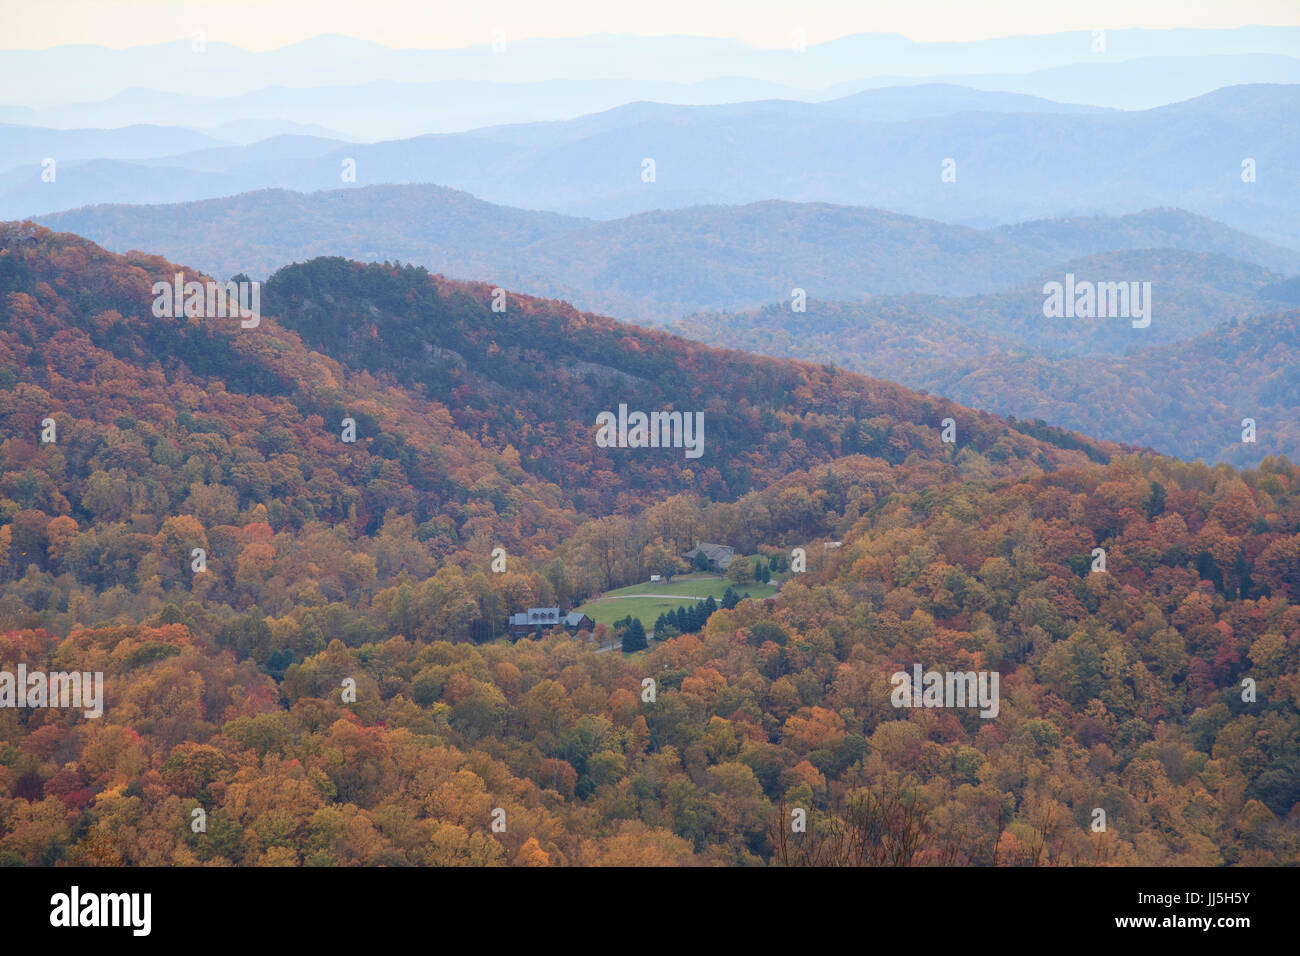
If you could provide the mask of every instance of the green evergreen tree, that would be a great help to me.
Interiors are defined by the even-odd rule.
[[[632,652],[646,649],[648,645],[644,627],[640,619],[634,618],[623,633],[622,648],[624,652]]]
[[[1164,512],[1166,504],[1166,490],[1160,482],[1152,480],[1150,495],[1145,504],[1145,508],[1148,518],[1153,519]]]

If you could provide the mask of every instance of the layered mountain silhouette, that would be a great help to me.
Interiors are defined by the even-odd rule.
[[[561,81],[596,92],[677,84],[731,91],[737,99],[751,99],[766,88],[823,93],[818,99],[875,86],[915,83],[918,77],[939,78],[995,90],[1050,91],[1054,98],[1129,108],[1154,105],[1143,93],[1181,99],[1221,86],[1250,82],[1288,82],[1277,74],[1277,61],[1295,61],[1296,27],[1250,26],[1234,29],[1204,29],[1073,31],[1045,35],[1000,37],[970,42],[918,42],[897,34],[856,34],[798,48],[795,35],[787,47],[761,50],[733,40],[686,36],[647,37],[619,35],[520,40],[507,36],[458,50],[396,49],[346,36],[324,35],[272,50],[254,51],[198,37],[120,50],[92,45],[0,51],[0,103],[14,104],[9,112],[43,116],[49,125],[84,125],[87,112],[100,117],[90,125],[110,125],[112,103],[89,104],[86,90],[113,98],[125,92],[172,93],[202,98],[211,107],[216,98],[263,92],[269,101],[286,88],[354,87],[380,83],[494,83],[513,86],[516,98],[530,99],[529,87]],[[387,104],[376,103],[372,112],[383,113]],[[559,99],[552,90],[552,111]]]
[[[1077,258],[1120,249],[1177,249],[1232,258],[1284,275],[1300,273],[1300,254],[1186,212],[1164,209],[1114,217],[1053,219],[980,230],[863,208],[769,201],[738,207],[702,207],[647,213],[612,221],[595,221],[499,206],[441,186],[372,186],[310,194],[268,191],[192,203],[157,206],[107,205],[40,217],[44,224],[87,236],[115,251],[150,248],[221,277],[242,273],[262,279],[286,263],[335,254],[364,261],[401,260],[455,278],[489,281],[639,322],[670,321],[700,310],[735,310],[787,299],[800,287],[809,298],[841,300],[895,294],[971,295],[1011,289]],[[1116,265],[1116,279],[1148,278],[1145,261]],[[1193,272],[1179,277],[1187,289],[1207,284],[1208,277]]]
[[[623,108],[604,118],[562,121],[549,130],[487,129],[370,144],[349,144],[317,155],[284,157],[263,144],[231,151],[215,166],[208,150],[149,163],[103,160],[65,164],[56,182],[42,181],[40,166],[19,167],[0,174],[0,214],[12,219],[105,202],[159,203],[203,199],[269,187],[308,191],[339,188],[353,174],[357,186],[385,183],[434,183],[466,191],[490,202],[601,219],[706,204],[741,204],[775,199],[878,207],[953,223],[987,226],[1045,217],[1115,215],[1158,206],[1179,207],[1283,244],[1299,242],[1296,182],[1288,160],[1300,146],[1294,126],[1276,122],[1300,108],[1300,85],[1250,85],[1222,89],[1187,101],[1142,111],[1007,112],[969,110],[934,116],[933,90],[913,91],[913,119],[878,119],[877,95],[897,105],[898,91],[874,91],[843,100],[814,104],[777,101],[721,107]]]

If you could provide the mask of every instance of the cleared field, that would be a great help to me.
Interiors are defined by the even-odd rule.
[[[730,584],[723,576],[698,572],[692,574],[675,576],[671,582],[645,582],[605,593],[601,598],[583,605],[577,609],[597,622],[612,626],[613,622],[629,616],[639,618],[649,631],[660,614],[711,596],[720,601]],[[764,598],[777,593],[777,586],[752,581],[735,588],[741,594],[748,592],[751,598]]]

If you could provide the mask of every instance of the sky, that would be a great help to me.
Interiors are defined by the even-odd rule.
[[[450,3],[437,0],[34,0],[0,0],[0,49],[37,49],[66,44],[96,44],[117,48],[186,39],[201,29],[209,41],[232,43],[250,50],[272,49],[325,33],[337,33],[400,48],[444,49],[490,43],[496,29],[512,40],[540,37],[574,37],[602,33],[709,36],[737,39],[757,47],[787,47],[795,30],[802,30],[809,45],[863,32],[898,33],[917,41],[967,41],[999,36],[1051,33],[1072,30],[1197,27],[1229,28],[1252,24],[1300,25],[1300,0],[515,0],[476,0]]]

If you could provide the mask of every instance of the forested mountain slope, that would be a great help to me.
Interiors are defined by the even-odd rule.
[[[1041,279],[1062,282],[1067,272],[1093,283],[1109,276],[1144,276],[1150,283],[1151,324],[1139,329],[1127,318],[1046,318],[1041,283],[998,295],[956,298],[921,296],[876,297],[855,302],[808,301],[806,313],[792,312],[788,303],[742,313],[707,313],[688,317],[669,328],[704,342],[837,365],[866,374],[883,376],[976,407],[1145,447],[1178,457],[1253,466],[1269,455],[1300,453],[1300,386],[1295,382],[1300,353],[1294,281],[1273,281],[1268,272],[1234,260],[1172,250],[1149,250],[1097,256],[1067,264]],[[1251,417],[1258,425],[1255,443],[1242,442],[1242,419]]]
[[[104,716],[65,709],[0,709],[0,861],[9,864],[748,864],[809,862],[782,839],[792,806],[809,810],[813,842],[837,821],[870,834],[862,862],[911,864],[1295,864],[1300,786],[1300,469],[1278,457],[1249,472],[1135,454],[1062,431],[1020,426],[853,374],[716,350],[514,294],[494,313],[492,291],[391,267],[324,259],[283,271],[264,289],[261,323],[152,316],[150,286],[178,268],[151,256],[114,257],[88,242],[22,224],[0,230],[0,666],[104,672]],[[695,540],[731,542],[741,554],[809,555],[777,597],[715,612],[701,628],[634,655],[599,652],[582,635],[510,642],[500,637],[507,613],[628,583]],[[666,449],[590,449],[595,410],[622,393],[646,408],[690,400],[706,411],[716,478]],[[890,673],[914,666],[999,673],[999,712],[891,707]],[[358,442],[339,441],[342,416],[357,418]],[[943,416],[956,419],[954,446],[937,437]],[[490,550],[506,548],[508,569],[492,573]],[[207,571],[193,571],[192,548],[206,550]],[[206,832],[191,829],[193,810],[205,810]]]

